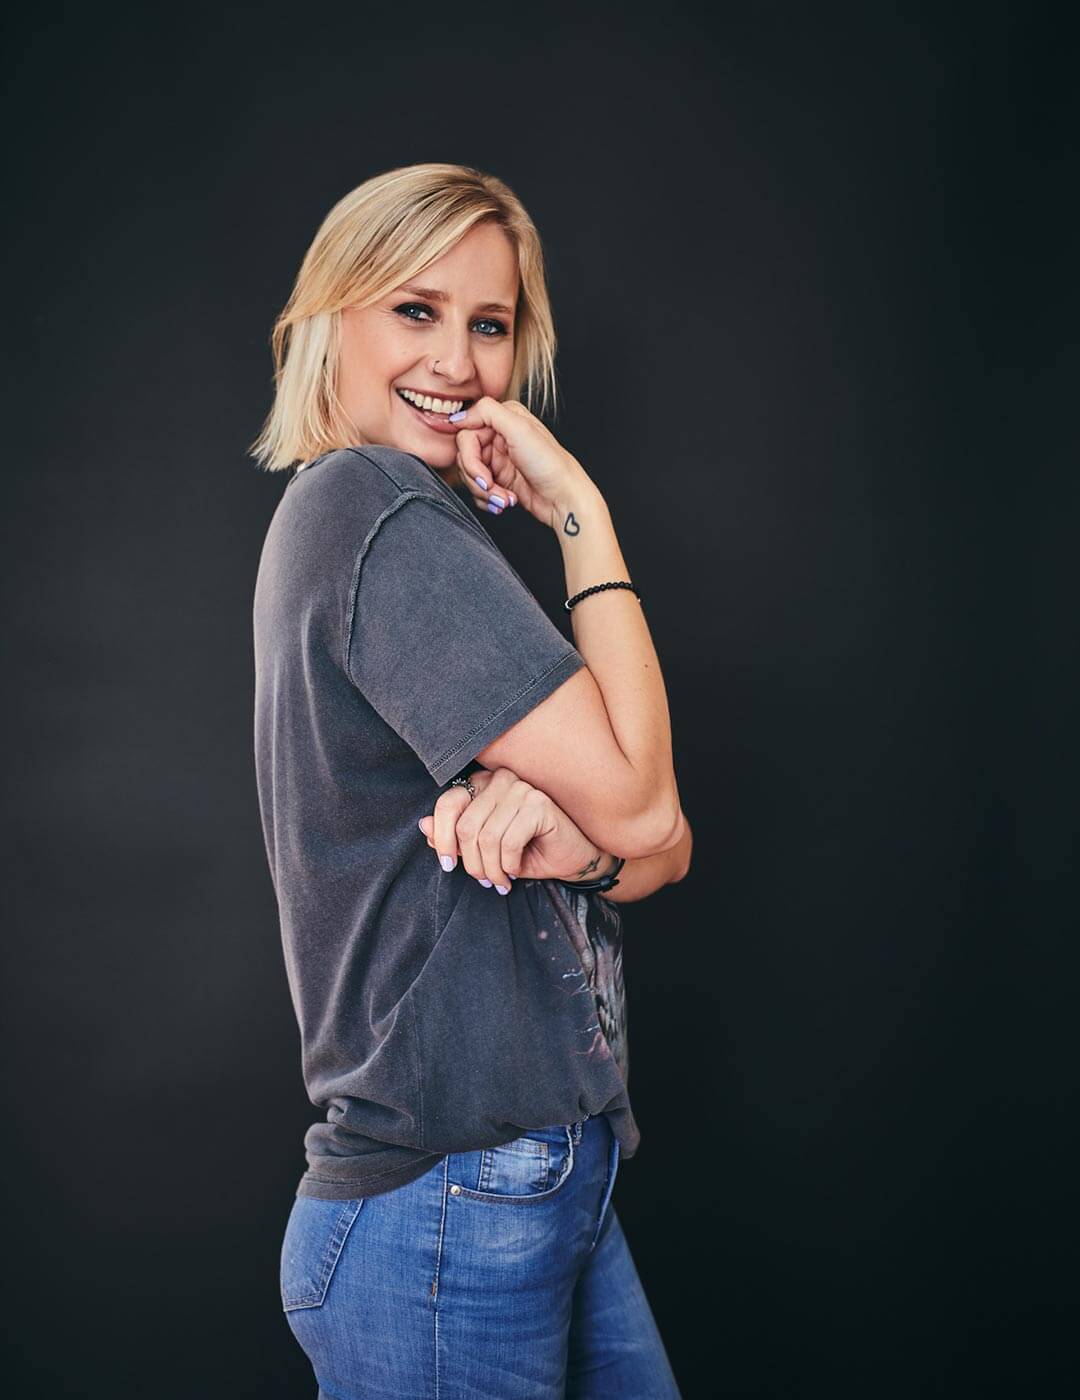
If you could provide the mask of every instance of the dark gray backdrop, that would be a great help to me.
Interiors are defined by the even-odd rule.
[[[1065,1127],[1076,1104],[1068,1020],[1077,967],[1066,897],[1074,804],[1031,784],[1054,775],[1072,722],[1074,480],[1053,413],[1065,379],[1067,263],[1056,201],[1074,175],[1062,13],[991,3],[975,7],[870,5],[513,11],[322,5],[146,10],[61,6],[19,19],[9,33],[6,550],[10,592],[7,1004],[7,1378],[20,1396],[309,1397],[314,1385],[277,1307],[277,1254],[310,1120],[256,806],[251,747],[250,599],[263,531],[284,486],[244,457],[270,402],[269,330],[317,224],[339,196],[378,170],[423,160],[462,160],[505,177],[538,221],[549,259],[564,409],[552,426],[607,493],[670,685],[680,785],[697,840],[688,880],[626,910],[634,1099],[644,1141],[614,1195],[686,1396],[1055,1395],[1077,1288]],[[486,525],[561,625],[563,592],[554,540],[514,514]]]

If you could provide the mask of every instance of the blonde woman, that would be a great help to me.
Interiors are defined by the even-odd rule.
[[[319,227],[274,332],[276,398],[253,453],[270,471],[292,471],[265,538],[254,595],[255,741],[259,799],[309,1097],[326,1115],[305,1134],[306,1161],[280,1252],[282,1305],[325,1397],[357,1397],[671,1397],[679,1392],[610,1197],[618,1164],[640,1141],[629,1099],[620,907],[686,874],[691,840],[673,773],[669,713],[657,655],[604,499],[585,469],[520,400],[553,399],[555,340],[538,231],[506,184],[470,167],[428,163],[382,173],[343,197]],[[519,508],[555,532],[563,556],[574,644],[551,622],[476,516]]]

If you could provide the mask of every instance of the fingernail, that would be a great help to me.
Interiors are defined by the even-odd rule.
[[[448,416],[448,422],[455,422],[459,421],[465,417],[467,411],[463,409],[454,414]]]
[[[422,823],[423,819],[418,820],[418,827],[423,833],[423,828]]]
[[[448,872],[454,869],[456,862],[456,858],[446,854],[440,854],[439,859],[443,869]]]
[[[492,501],[489,501],[486,508],[488,512],[493,513],[497,515],[502,513],[502,507],[496,504]]]
[[[478,878],[478,882],[483,886],[487,888],[491,888],[492,882],[485,878]]]
[[[504,508],[506,503],[503,497],[493,494],[489,498],[490,502],[495,504],[500,509]]]
[[[515,494],[512,492],[508,492],[510,506],[517,505],[517,500]]]
[[[480,488],[484,490],[488,490],[488,484],[485,478],[478,476],[474,478]]]
[[[499,894],[504,896],[509,893],[509,887],[505,887],[500,885],[495,885],[496,890]]]

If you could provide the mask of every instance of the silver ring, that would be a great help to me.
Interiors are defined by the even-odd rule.
[[[474,786],[467,776],[459,776],[454,778],[448,786],[459,785],[466,787],[470,795],[471,800],[475,798],[477,794]]]

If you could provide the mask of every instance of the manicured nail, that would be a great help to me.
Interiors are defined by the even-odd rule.
[[[499,894],[504,896],[509,893],[509,887],[505,887],[500,885],[495,885],[496,890]]]
[[[479,487],[484,490],[488,490],[488,484],[485,478],[478,476],[474,478]]]
[[[517,500],[515,494],[512,492],[508,492],[509,500],[509,504],[512,506],[517,504]]]
[[[486,508],[489,512],[497,515],[502,513],[502,506],[493,501],[489,501]]]
[[[423,833],[423,828],[422,823],[423,819],[418,820],[418,827]]]
[[[483,886],[487,888],[492,888],[492,882],[485,878],[478,877],[478,882]]]
[[[448,416],[448,422],[455,422],[459,421],[465,417],[467,411],[463,409],[454,414]]]
[[[446,854],[440,854],[439,859],[443,869],[448,872],[453,870],[456,864],[456,858]]]

